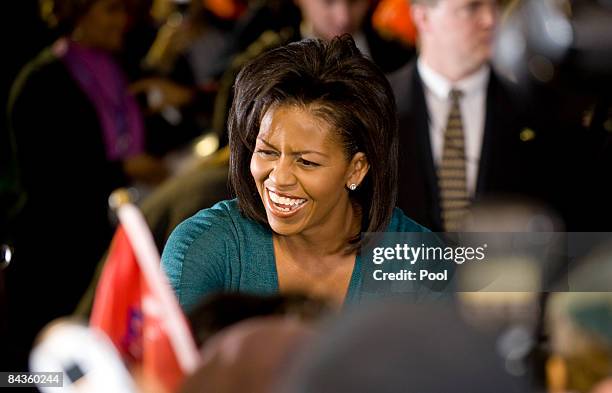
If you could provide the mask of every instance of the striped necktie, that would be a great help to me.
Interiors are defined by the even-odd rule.
[[[440,196],[441,217],[444,231],[452,232],[460,229],[462,220],[466,214],[469,204],[469,200],[467,191],[465,145],[463,129],[463,125],[459,102],[463,92],[456,90],[451,90],[449,95],[451,102],[451,107],[444,136],[444,143],[441,163],[438,168],[438,181]]]

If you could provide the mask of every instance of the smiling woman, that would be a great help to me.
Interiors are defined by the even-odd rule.
[[[427,230],[405,216],[395,205],[397,147],[397,125],[393,95],[389,84],[379,69],[359,52],[350,36],[346,35],[329,41],[306,40],[267,52],[244,67],[236,80],[234,100],[229,120],[231,159],[230,180],[237,199],[223,202],[200,212],[180,225],[171,236],[162,256],[163,266],[183,307],[189,308],[205,295],[219,291],[267,293],[297,291],[341,303],[362,301],[360,248],[362,232],[419,232]]]
[[[340,143],[336,141],[330,125],[316,117],[305,107],[283,105],[275,109],[268,110],[263,119],[250,165],[251,173],[266,211],[267,222],[276,234],[287,236],[296,235],[319,238],[315,243],[320,246],[324,244],[323,239],[340,238],[333,242],[343,245],[341,234],[345,233],[347,240],[359,232],[358,214],[353,211],[349,196],[344,187],[361,183],[369,168],[365,155],[361,152],[357,153],[348,161]]]

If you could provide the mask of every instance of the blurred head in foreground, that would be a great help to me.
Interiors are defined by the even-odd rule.
[[[315,321],[329,311],[328,304],[322,300],[310,298],[300,294],[281,294],[265,296],[237,293],[221,293],[208,296],[189,313],[189,318],[196,344],[200,347],[210,338],[221,331],[235,324],[250,318],[273,316],[282,317],[306,322]]]
[[[239,323],[218,334],[207,343],[202,351],[203,363],[199,370],[187,379],[180,391],[184,393],[208,392],[223,393],[237,393],[247,391],[253,393],[266,393],[270,391],[291,364],[295,356],[313,335],[312,330],[299,321],[273,317],[253,319]]]
[[[482,392],[526,392],[523,381],[509,375],[504,368],[504,359],[496,353],[497,337],[469,326],[450,304],[430,304],[424,305],[387,303],[376,307],[364,308],[339,320],[323,332],[301,357],[282,386],[281,393],[302,393],[351,392],[355,393],[412,391],[421,393]]]

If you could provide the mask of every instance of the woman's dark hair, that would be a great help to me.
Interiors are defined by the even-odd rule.
[[[237,76],[234,88],[234,97],[228,122],[231,155],[230,160],[230,182],[242,213],[248,217],[261,223],[267,224],[266,213],[250,171],[250,162],[263,116],[270,108],[286,105],[301,105],[330,124],[344,147],[348,160],[357,152],[364,152],[371,168],[356,191],[350,191],[350,198],[359,204],[362,212],[361,231],[366,232],[382,232],[388,224],[396,201],[398,139],[397,134],[397,120],[393,92],[385,76],[374,63],[359,52],[351,36],[344,35],[327,42],[315,39],[309,39],[294,43],[266,52],[246,65]],[[358,238],[351,240],[351,250],[356,250],[361,244]]]

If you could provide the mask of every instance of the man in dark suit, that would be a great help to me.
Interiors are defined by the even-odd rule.
[[[412,12],[420,39],[420,51],[418,60],[389,77],[396,94],[399,114],[400,148],[398,205],[413,219],[435,231],[459,231],[468,209],[476,200],[493,195],[514,195],[548,201],[555,205],[557,202],[546,197],[551,188],[543,179],[544,174],[561,172],[556,157],[560,150],[552,147],[536,125],[522,101],[515,98],[505,81],[489,67],[495,27],[498,21],[499,12],[497,0],[412,0]]]

